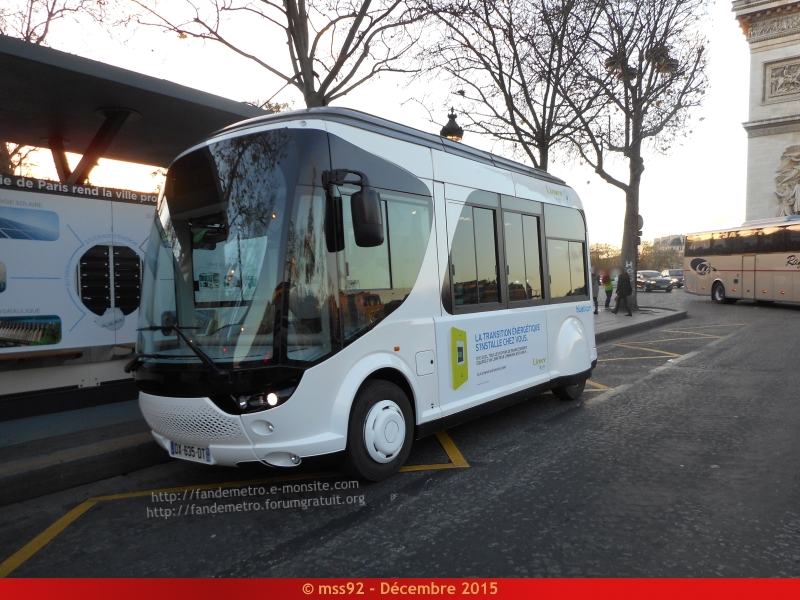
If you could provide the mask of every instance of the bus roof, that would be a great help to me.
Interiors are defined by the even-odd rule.
[[[729,232],[730,231],[748,230],[749,229],[785,225],[800,222],[800,215],[794,215],[790,216],[776,217],[748,221],[738,226],[690,233],[686,236]]]
[[[357,110],[344,108],[321,107],[267,115],[250,119],[234,124],[216,132],[212,137],[269,123],[292,121],[302,118],[317,119],[340,123],[458,156],[560,185],[567,185],[563,180],[544,171],[486,152],[419,130]]]

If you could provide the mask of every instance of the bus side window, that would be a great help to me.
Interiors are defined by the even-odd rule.
[[[541,254],[539,240],[538,217],[505,211],[503,214],[505,243],[508,279],[508,296],[510,302],[542,299]]]
[[[383,215],[384,237],[384,243],[376,247],[363,248],[356,245],[355,239],[350,199],[350,194],[343,195],[342,210],[345,243],[343,272],[345,284],[344,290],[371,290],[390,289],[392,285],[389,263],[389,247],[387,231],[387,217],[386,202],[381,200],[381,208]]]
[[[585,236],[585,224],[582,216],[578,210],[564,207],[546,204],[544,208],[545,222],[545,230],[547,238],[548,267],[550,279],[550,299],[578,296],[586,296],[588,292],[586,277]]]
[[[800,252],[800,225],[791,225],[785,228],[783,243],[783,252],[792,253]]]
[[[500,304],[500,297],[498,287],[497,256],[497,244],[495,220],[496,210],[452,203],[448,203],[448,209],[460,211],[450,251],[451,262],[450,266],[453,285],[454,307],[484,304]]]

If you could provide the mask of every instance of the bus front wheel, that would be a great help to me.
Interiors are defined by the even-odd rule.
[[[347,445],[342,465],[343,469],[353,476],[372,481],[379,481],[394,475],[405,462],[410,452],[413,439],[414,423],[410,402],[403,391],[393,383],[375,380],[367,382],[359,392],[352,407],[348,431]]]
[[[553,394],[558,398],[562,400],[569,401],[578,399],[582,394],[585,388],[586,380],[584,380],[579,383],[574,385],[557,387],[552,389]]]
[[[727,298],[724,285],[720,282],[716,282],[713,286],[711,295],[714,302],[722,304],[731,304],[737,301],[734,299]]]

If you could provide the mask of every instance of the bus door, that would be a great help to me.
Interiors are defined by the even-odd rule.
[[[756,299],[755,288],[755,265],[756,257],[752,255],[742,257],[742,299]]]

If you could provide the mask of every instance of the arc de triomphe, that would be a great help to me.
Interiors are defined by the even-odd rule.
[[[735,0],[733,10],[751,48],[750,72],[749,121],[743,125],[748,135],[748,149],[746,207],[746,221],[777,216],[800,214],[800,1],[776,0]]]

